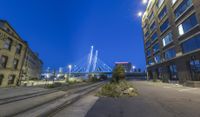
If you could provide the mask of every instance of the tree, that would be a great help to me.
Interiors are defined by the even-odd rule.
[[[118,65],[114,68],[112,78],[112,82],[117,82],[118,84],[119,80],[124,80],[125,78],[125,72],[124,68],[120,65]]]

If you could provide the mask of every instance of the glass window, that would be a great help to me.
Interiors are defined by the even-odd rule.
[[[150,30],[153,31],[155,28],[156,30],[156,26],[155,22],[150,26]]]
[[[14,59],[13,64],[13,68],[16,69],[17,69],[18,64],[19,60],[18,59]]]
[[[154,63],[152,59],[150,59],[147,61],[147,65],[153,65]]]
[[[183,2],[178,6],[174,12],[177,19],[184,11],[186,11],[192,4],[192,0],[183,0]]]
[[[182,43],[181,45],[183,53],[185,53],[190,52],[195,50],[200,49],[200,34],[196,36],[191,38],[191,39],[188,40]]]
[[[175,4],[177,0],[172,0],[172,4]]]
[[[15,79],[15,75],[10,75],[8,78],[8,85],[13,84],[14,84]]]
[[[158,39],[158,37],[157,32],[155,32],[152,36],[151,38],[153,42],[154,41]]]
[[[171,65],[169,66],[170,74],[170,80],[178,80],[177,75],[177,70],[176,65]]]
[[[146,49],[147,48],[150,46],[151,42],[149,39],[145,44],[146,45]]]
[[[157,5],[158,8],[160,8],[164,2],[164,0],[158,0]]]
[[[164,47],[169,44],[173,41],[172,34],[171,32],[169,33],[162,39],[163,47]]]
[[[20,54],[22,49],[22,45],[20,44],[19,43],[16,47],[16,53],[19,54]]]
[[[4,48],[10,50],[11,49],[12,39],[8,38],[4,41]]]
[[[159,14],[158,16],[159,20],[163,20],[161,19],[167,14],[167,10],[166,5]]]
[[[193,82],[194,81],[200,81],[200,76],[199,78],[200,74],[200,60],[196,59],[194,59],[189,62],[190,66],[190,70]]]
[[[148,30],[145,34],[145,36],[146,38],[149,34]]]
[[[155,55],[154,58],[155,63],[160,63],[161,62],[161,58],[159,54],[157,55]]]
[[[200,72],[200,60],[191,60],[190,62],[190,66],[192,70],[192,71],[199,72]]]
[[[4,77],[4,75],[0,74],[0,85],[1,87]]]
[[[192,15],[181,24],[178,26],[179,35],[181,36],[182,35],[186,33],[187,32],[196,25],[198,24],[195,14]]]
[[[151,56],[151,50],[149,48],[146,53],[147,57]]]
[[[7,56],[3,56],[3,54],[0,58],[0,68],[6,68],[7,63],[8,59],[8,57]]]
[[[160,27],[160,31],[163,32],[170,26],[168,18]]]
[[[154,45],[153,48],[152,48],[154,53],[158,52],[159,50],[159,44],[158,43]]]
[[[176,56],[176,52],[174,48],[172,48],[170,49],[165,52],[164,51],[164,56],[165,60],[168,60],[174,58]]]
[[[153,11],[149,17],[148,17],[150,21],[153,17],[154,15]]]

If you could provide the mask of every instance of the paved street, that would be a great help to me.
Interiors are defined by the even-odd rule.
[[[200,117],[200,89],[196,88],[182,87],[184,86],[159,83],[155,83],[143,81],[131,81],[135,86],[137,88],[140,95],[136,97],[130,98],[122,98],[118,99],[108,98],[100,98],[95,104],[89,112],[88,112],[86,117]]]
[[[46,89],[38,87],[15,87],[11,88],[0,88],[0,99],[2,99],[16,96],[28,94],[35,93],[42,91],[46,91],[49,89]]]

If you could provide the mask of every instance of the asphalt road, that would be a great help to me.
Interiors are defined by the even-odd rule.
[[[129,98],[120,98],[116,99],[110,98],[100,98],[94,105],[87,114],[86,117],[200,117],[200,89],[198,88],[190,88],[177,85],[164,84],[160,83],[154,83],[143,81],[131,81],[135,86],[138,90],[139,94],[140,95],[135,97]]]

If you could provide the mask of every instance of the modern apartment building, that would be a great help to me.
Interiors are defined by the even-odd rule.
[[[27,45],[27,43],[20,38],[20,37],[15,31],[9,24],[9,23],[3,20],[0,20],[0,87],[13,86],[14,86],[18,83],[19,83],[20,76],[26,51]]]
[[[200,0],[149,0],[149,2],[145,12],[142,18],[142,25],[144,36],[144,43],[146,58],[147,69],[149,78],[157,78],[167,82],[170,81],[176,81],[180,83],[198,83],[200,80]]]

